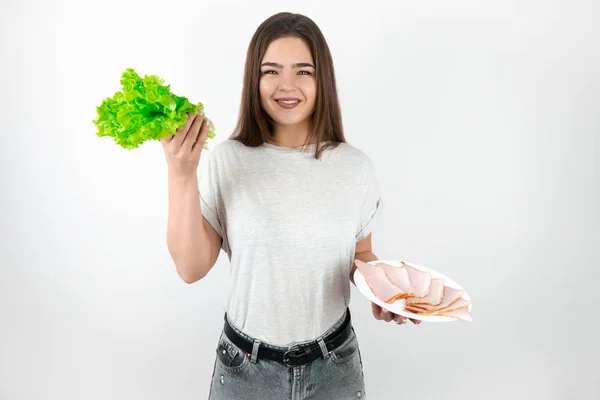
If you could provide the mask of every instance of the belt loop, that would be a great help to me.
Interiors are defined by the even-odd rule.
[[[251,360],[249,360],[253,363],[255,363],[257,362],[257,358],[259,347],[261,343],[261,341],[257,339],[255,339],[253,345]]]
[[[323,358],[326,359],[329,357],[329,351],[328,351],[325,343],[322,337],[319,337],[317,340],[323,354]]]

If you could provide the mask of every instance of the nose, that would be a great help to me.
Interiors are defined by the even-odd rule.
[[[294,80],[296,76],[292,73],[283,73],[279,76],[281,77],[279,81],[279,90],[284,91],[290,91],[294,90],[295,84]]]

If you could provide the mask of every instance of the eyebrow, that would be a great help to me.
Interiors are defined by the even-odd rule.
[[[315,68],[314,65],[304,62],[302,63],[296,63],[291,65],[293,69],[294,68],[310,67]],[[269,66],[274,67],[281,69],[282,67],[283,69],[283,65],[277,63],[271,62],[266,62],[261,65],[261,67]]]

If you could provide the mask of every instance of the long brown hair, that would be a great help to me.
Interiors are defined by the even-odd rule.
[[[286,12],[282,12],[271,16],[259,26],[251,39],[247,52],[244,74],[242,96],[237,125],[230,139],[236,140],[247,146],[256,147],[268,141],[273,128],[272,119],[261,107],[259,83],[260,79],[260,63],[270,43],[277,39],[285,37],[294,37],[302,39],[309,48],[315,64],[316,86],[316,94],[315,109],[312,114],[312,130],[309,134],[303,148],[310,143],[317,143],[315,150],[315,158],[319,159],[322,152],[329,147],[335,147],[341,142],[346,142],[343,131],[341,112],[339,104],[332,57],[326,41],[318,26],[309,18],[304,15]],[[321,141],[326,143],[320,146]]]

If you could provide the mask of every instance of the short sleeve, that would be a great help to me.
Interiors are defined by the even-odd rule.
[[[229,250],[225,214],[225,205],[223,202],[219,186],[220,181],[214,151],[206,153],[208,158],[205,169],[199,173],[199,193],[201,209],[202,214],[222,239],[222,249],[229,254]]]
[[[366,181],[363,187],[364,192],[358,227],[358,231],[356,235],[356,243],[364,239],[371,233],[378,222],[385,207],[385,204],[382,198],[379,185],[372,162],[370,160],[366,167]]]

